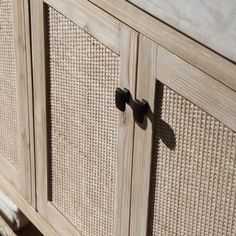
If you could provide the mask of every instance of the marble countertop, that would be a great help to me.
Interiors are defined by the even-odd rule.
[[[128,0],[130,2],[175,28],[227,58],[235,62],[236,62],[236,0],[160,0]]]

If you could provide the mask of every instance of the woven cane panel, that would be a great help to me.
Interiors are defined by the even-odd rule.
[[[12,164],[18,168],[20,162],[17,149],[19,136],[18,135],[18,117],[17,113],[18,109],[17,102],[16,74],[15,53],[14,41],[13,28],[13,8],[11,0],[1,0],[0,3],[0,156],[7,158]]]
[[[114,91],[118,85],[119,75],[119,57],[99,42],[52,8],[49,8],[49,32],[50,82],[50,90],[51,154],[51,200],[55,207],[78,229],[82,235],[91,236],[106,236],[113,235],[114,211],[116,184],[117,143],[118,127],[118,115],[114,103]]]
[[[156,101],[156,110],[152,167],[150,201],[149,235],[162,236],[190,235],[223,236],[236,236],[236,133],[205,112],[170,89],[160,85],[158,89]]]

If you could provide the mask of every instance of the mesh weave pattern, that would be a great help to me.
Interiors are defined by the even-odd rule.
[[[49,6],[49,32],[50,86],[51,158],[51,200],[54,205],[79,230],[82,235],[91,236],[106,236],[113,235],[114,209],[116,185],[117,142],[118,128],[118,115],[114,105],[114,91],[118,85],[119,75],[119,57],[103,45],[55,10]]]
[[[6,158],[14,165],[18,168],[19,166],[19,157],[17,149],[18,145],[17,145],[19,137],[18,124],[18,107],[17,102],[16,75],[15,52],[14,42],[13,23],[13,15],[12,0],[1,0],[0,3],[0,105],[0,155]]]
[[[160,111],[160,106],[162,106],[161,112],[156,112],[153,151],[152,175],[149,228],[150,232],[149,235],[163,235],[167,236],[172,235],[196,235],[217,236],[236,235],[236,138],[236,133],[196,106],[165,86],[164,87],[158,86],[159,90],[157,94],[156,105],[156,109]]]

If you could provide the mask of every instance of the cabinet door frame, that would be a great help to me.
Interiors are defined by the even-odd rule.
[[[42,216],[63,235],[79,235],[78,230],[71,224],[66,219],[48,200],[48,157],[47,124],[46,83],[47,78],[45,65],[46,65],[45,57],[44,10],[45,4],[49,5],[76,24],[105,45],[118,55],[120,55],[120,87],[128,88],[133,95],[135,91],[136,75],[137,50],[138,34],[134,31],[103,11],[99,9],[87,1],[79,0],[31,0],[32,28],[32,47],[33,55],[34,87],[35,101],[34,99],[35,115],[35,137],[37,200],[37,209]],[[124,113],[119,112],[118,139],[117,187],[114,235],[128,235],[129,231],[130,197],[131,181],[131,172],[133,145],[133,134],[134,124],[132,111],[128,106]]]
[[[27,22],[28,16],[28,4],[26,0],[21,0],[17,1],[12,1],[13,12],[14,16],[13,15],[14,38],[16,62],[16,71],[18,106],[19,132],[19,152],[20,164],[18,169],[2,156],[0,160],[0,173],[7,181],[17,189],[28,202],[34,206],[34,191],[32,187],[34,184],[34,180],[32,172],[33,170],[33,136],[32,123],[33,119],[32,106],[31,74],[30,48],[29,33],[29,23]]]
[[[133,163],[131,204],[131,219],[130,236],[147,236],[148,220],[149,196],[151,169],[153,130],[155,99],[155,89],[157,80],[195,104],[200,108],[207,112],[233,130],[236,130],[236,93],[231,89],[216,80],[178,57],[144,36],[140,34],[139,39],[138,72],[137,73],[137,89],[136,91],[138,99],[144,99],[149,103],[149,108],[145,124],[141,126],[136,124],[134,134],[134,152]]]

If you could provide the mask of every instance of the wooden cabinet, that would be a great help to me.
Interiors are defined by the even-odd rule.
[[[236,39],[235,30],[236,24],[234,10],[236,5],[234,0],[227,0],[223,2],[216,0],[205,2],[192,0],[180,2],[174,2],[167,0],[128,0],[128,1],[159,19],[189,36],[219,53],[231,60],[236,61],[236,50],[233,50]]]
[[[33,58],[35,66],[34,77],[35,105],[36,160],[37,176],[37,206],[40,214],[63,235],[128,235],[129,227],[130,194],[133,139],[133,118],[131,109],[127,109],[125,113],[119,113],[115,106],[114,96],[117,86],[125,87],[133,93],[135,89],[137,44],[138,34],[133,30],[118,21],[114,18],[85,1],[32,1],[33,21]]]
[[[28,8],[28,0],[12,1],[4,0],[0,5],[0,16],[6,24],[13,26],[0,31],[0,60],[0,91],[0,112],[0,156],[0,178],[1,188],[10,196],[45,235],[117,236],[182,235],[235,235],[236,187],[236,103],[235,64],[166,25],[124,0],[109,1],[103,0],[31,0]],[[115,101],[116,88],[128,89],[130,98],[126,100],[124,112],[118,111]],[[144,121],[140,123],[133,118],[141,101],[147,104]],[[33,78],[31,82],[30,69],[31,61],[33,66]],[[31,27],[31,41],[28,27],[29,23]],[[35,164],[33,156],[33,147],[35,151]],[[31,44],[32,54],[28,53]],[[8,185],[7,180],[16,186]],[[27,16],[29,9],[31,21]],[[32,92],[34,109],[32,109]]]
[[[30,64],[30,58],[27,59],[28,48],[26,48],[26,41],[27,23],[25,23],[26,16],[24,12],[25,2],[21,0],[17,1],[7,0],[0,1],[0,87],[0,168],[0,172],[25,198],[30,204],[32,199],[31,186],[31,157],[30,148],[31,144],[30,139],[30,120],[29,116],[31,111],[30,108],[30,80],[28,76],[28,61]]]
[[[236,144],[236,93],[155,43],[142,35],[139,40],[139,46],[137,84],[137,97],[144,99],[149,103],[149,109],[146,120],[143,125],[135,125],[132,186],[131,209],[131,235],[234,235],[236,229],[234,225],[235,219],[235,194],[236,180],[235,176],[236,166],[235,152]]]

